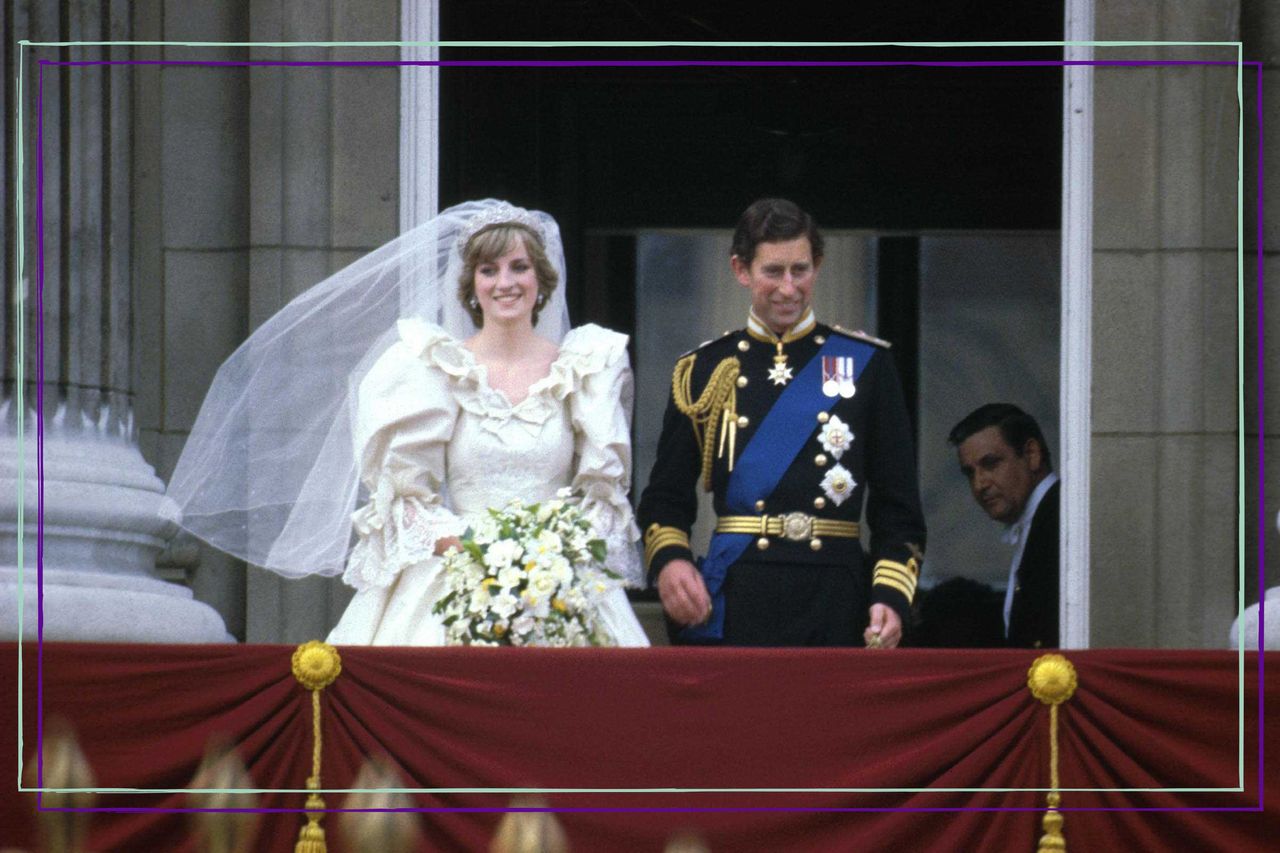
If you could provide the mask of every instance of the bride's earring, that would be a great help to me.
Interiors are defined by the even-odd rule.
[[[546,293],[539,293],[536,298],[536,304],[539,308],[543,307],[546,301]]]
[[[478,299],[474,296],[472,296],[467,299],[467,304],[469,308],[476,311],[479,307]]]

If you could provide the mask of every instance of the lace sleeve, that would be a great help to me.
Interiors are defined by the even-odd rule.
[[[639,536],[628,495],[631,472],[630,424],[633,401],[633,379],[626,351],[626,336],[589,324],[574,330],[566,337],[562,350],[574,358],[578,381],[576,391],[569,398],[570,412],[574,427],[577,468],[571,487],[584,495],[583,507],[598,534],[608,545],[607,567],[622,577],[627,586],[643,588],[645,584],[636,545]]]
[[[343,581],[357,589],[388,586],[405,567],[432,557],[438,539],[461,535],[464,525],[443,503],[445,451],[457,419],[457,406],[445,375],[422,357],[423,341],[410,335],[387,351],[360,385],[354,431],[362,482],[370,498],[351,516],[357,540],[347,562]]]

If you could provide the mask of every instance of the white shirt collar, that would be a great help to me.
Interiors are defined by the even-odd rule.
[[[1048,490],[1059,481],[1058,474],[1051,472],[1039,482],[1033,490],[1019,519],[1005,528],[1001,535],[1001,541],[1010,545],[1017,545],[1028,531],[1037,509]]]

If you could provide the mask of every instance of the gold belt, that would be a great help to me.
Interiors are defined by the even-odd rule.
[[[740,533],[761,536],[780,536],[793,541],[801,541],[824,537],[843,538],[859,538],[861,528],[857,522],[818,518],[801,512],[793,512],[781,515],[743,516],[720,516],[714,529],[719,533]]]

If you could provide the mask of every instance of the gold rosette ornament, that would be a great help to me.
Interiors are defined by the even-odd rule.
[[[325,834],[320,822],[325,804],[318,792],[320,787],[322,742],[321,723],[320,692],[336,680],[341,671],[341,659],[335,647],[317,640],[299,645],[292,656],[292,673],[301,685],[312,692],[313,739],[312,773],[307,780],[307,789],[311,792],[306,799],[307,823],[300,829],[299,838],[294,853],[326,853]]]
[[[1058,706],[1072,697],[1078,685],[1076,670],[1069,660],[1059,654],[1052,653],[1040,656],[1033,663],[1028,672],[1028,688],[1036,699],[1050,707],[1050,790],[1046,797],[1049,807],[1043,818],[1044,834],[1039,841],[1038,853],[1053,853],[1066,850],[1065,838],[1062,833],[1063,817],[1057,809],[1060,804],[1059,786]]]

